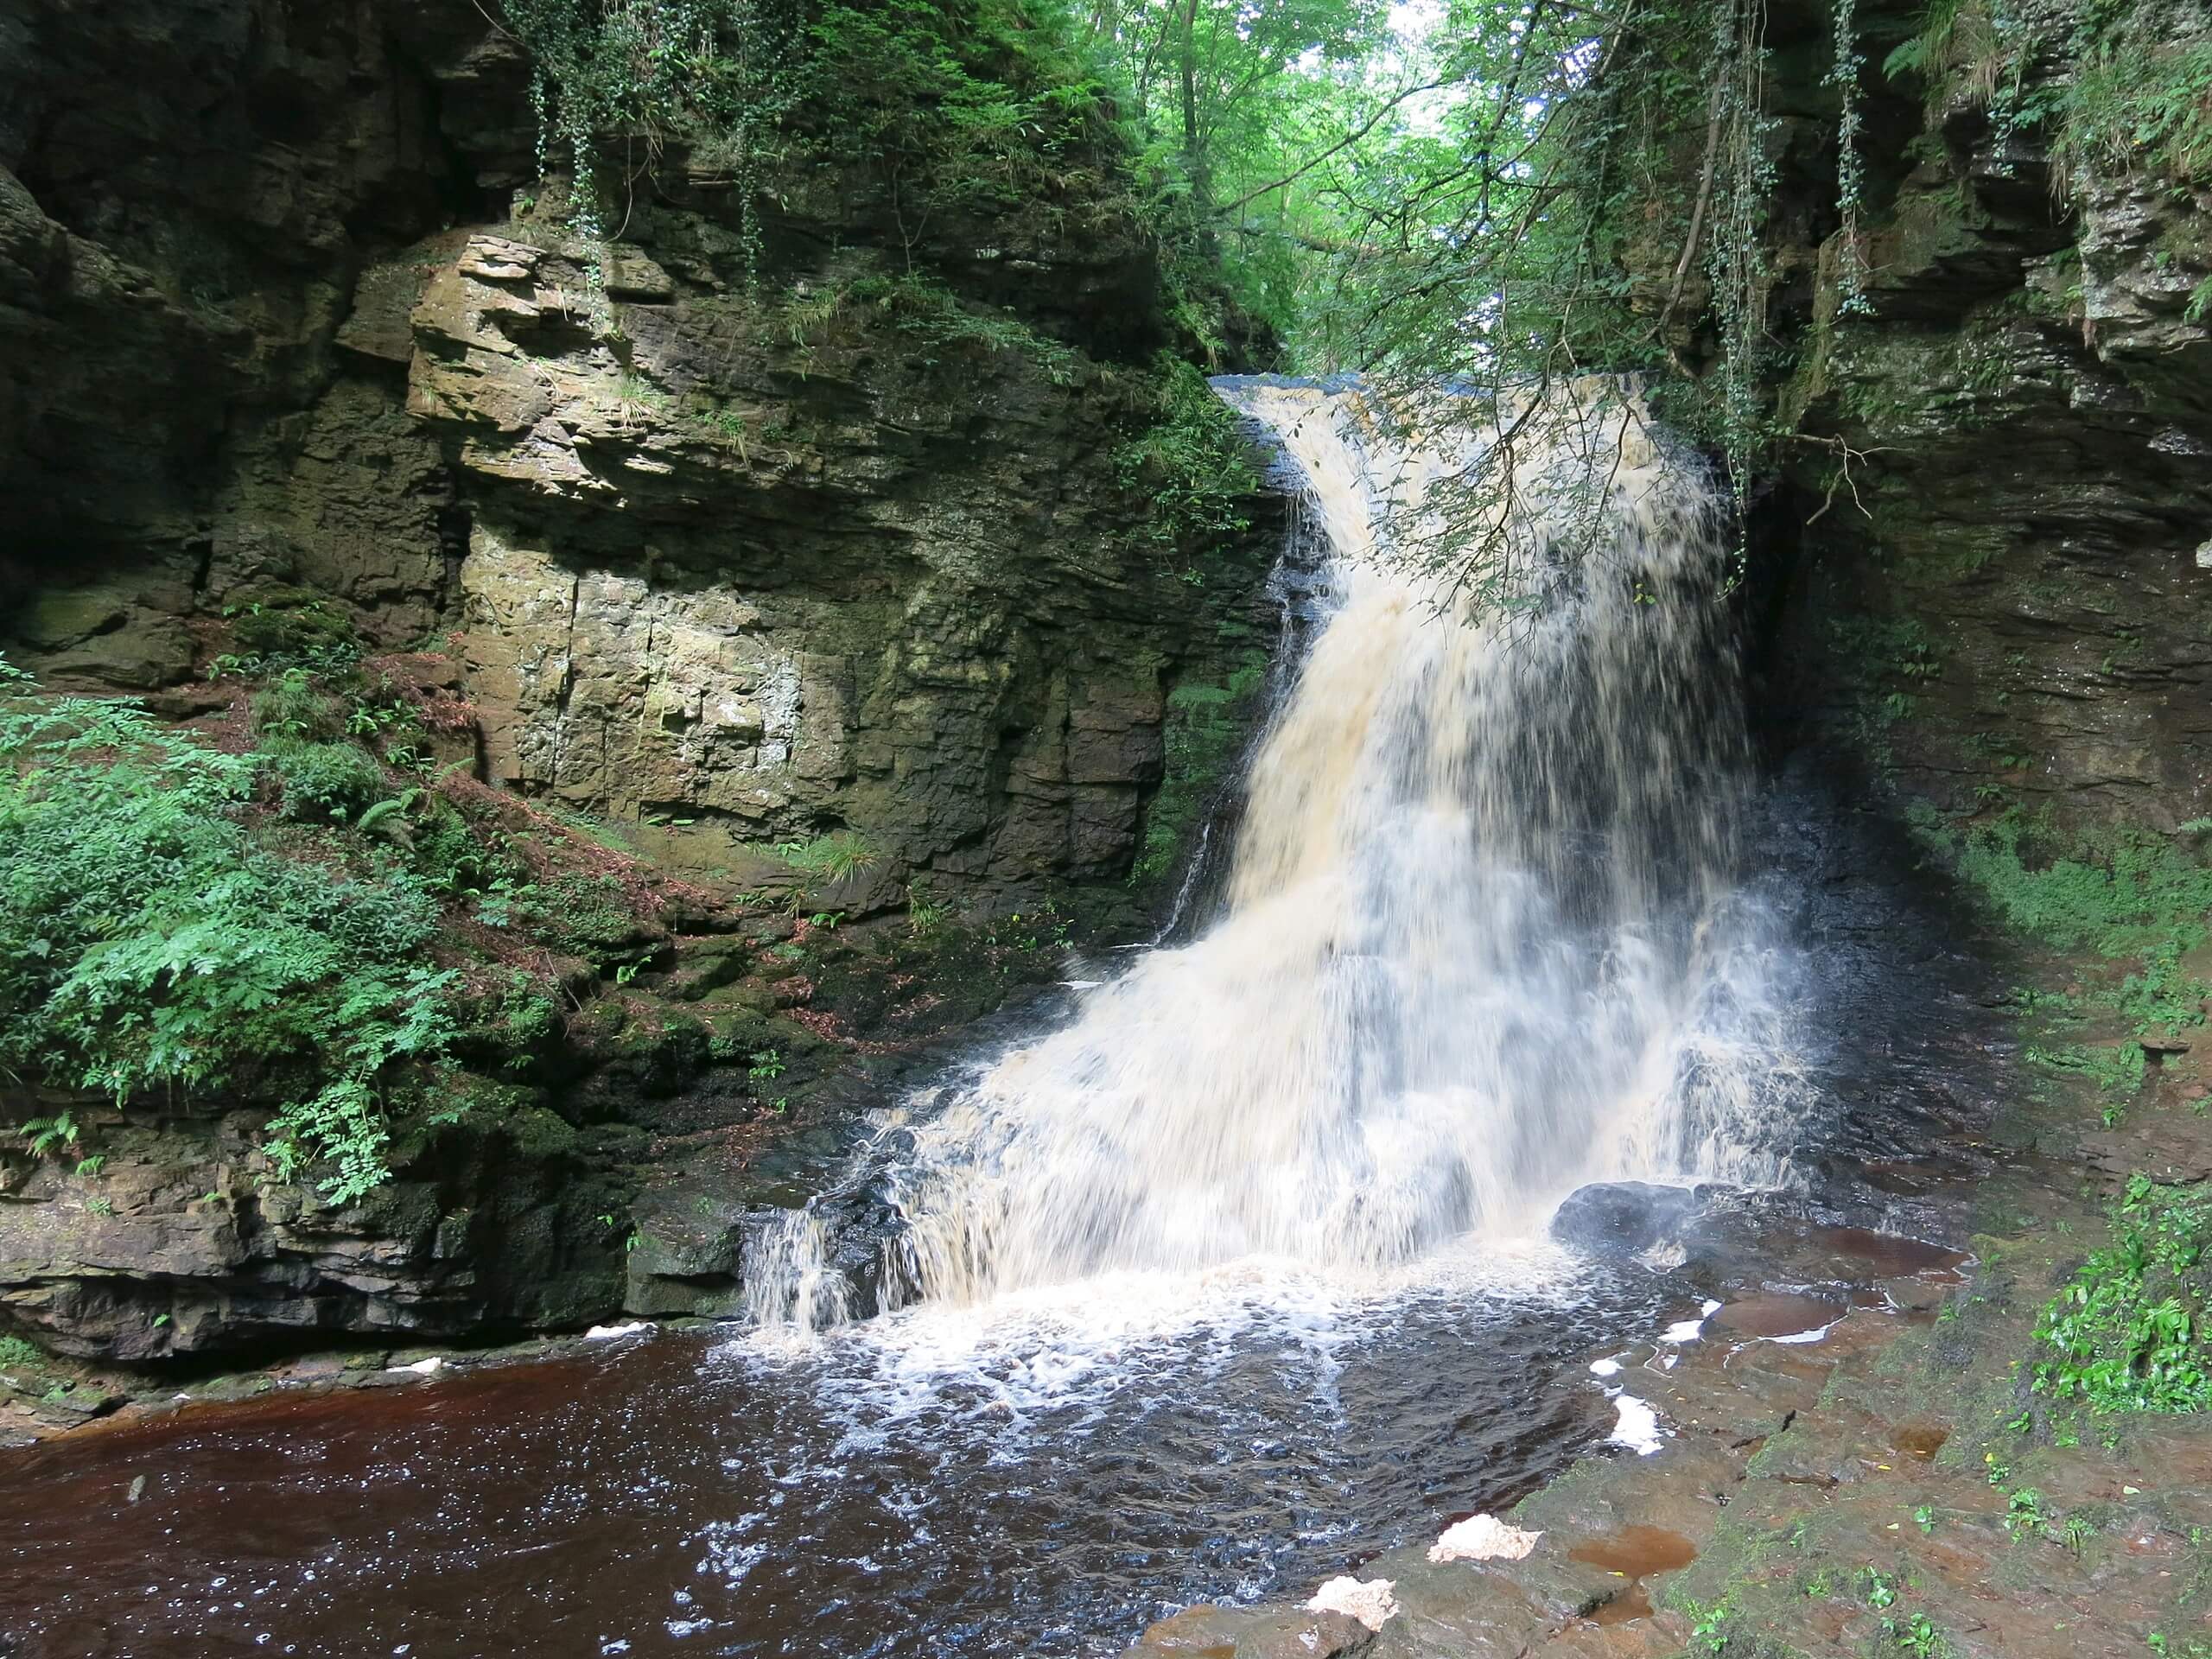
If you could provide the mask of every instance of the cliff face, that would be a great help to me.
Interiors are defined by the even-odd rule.
[[[659,845],[671,861],[711,863],[732,847],[849,830],[884,855],[880,886],[919,878],[941,892],[1125,875],[1136,853],[1142,799],[1161,776],[1164,697],[1208,606],[1154,541],[1114,458],[1143,415],[1152,371],[1099,365],[1041,335],[999,350],[957,340],[933,363],[886,352],[887,314],[902,303],[944,306],[938,295],[900,289],[849,256],[813,277],[819,320],[787,323],[695,257],[689,284],[653,258],[698,243],[707,221],[691,210],[662,208],[609,279],[622,330],[619,344],[593,338],[571,315],[585,283],[575,251],[523,225],[473,236],[437,265],[413,312],[408,408],[450,453],[472,524],[455,594],[465,690],[483,713],[486,769],[497,782],[626,819],[686,820]],[[1229,575],[1249,594],[1252,563]]]
[[[192,667],[191,614],[219,612],[227,594],[275,570],[387,609],[391,632],[422,632],[434,613],[461,537],[435,448],[400,417],[386,377],[334,345],[366,247],[399,244],[475,206],[499,156],[526,156],[528,131],[512,119],[487,138],[470,130],[472,100],[491,91],[512,105],[523,70],[462,7],[342,5],[309,9],[202,0],[179,6],[39,6],[13,13],[0,85],[0,259],[10,277],[0,308],[0,469],[16,507],[7,556],[15,644],[54,672],[146,690],[182,679]]]
[[[957,900],[1127,874],[1161,763],[1165,698],[1185,671],[1217,680],[1236,659],[1268,538],[1255,537],[1218,566],[1160,529],[1142,470],[1125,451],[1156,416],[1167,302],[1146,235],[1108,201],[941,224],[916,243],[866,173],[797,160],[749,201],[716,167],[672,156],[639,188],[607,252],[567,229],[560,183],[537,200],[526,64],[516,42],[467,3],[296,9],[210,0],[129,13],[42,5],[16,27],[1,122],[0,476],[22,504],[6,569],[10,654],[50,683],[162,694],[180,710],[238,613],[302,593],[341,600],[375,644],[452,652],[493,782],[669,830],[657,853],[743,880],[771,844],[849,830],[878,849],[879,901],[918,876]]]
[[[0,1157],[0,1305],[7,1323],[60,1352],[129,1362],[306,1338],[435,1336],[734,1306],[750,1160],[785,1124],[815,1160],[904,1056],[1058,964],[1071,906],[1130,927],[1196,820],[1273,627],[1261,591],[1279,524],[1195,530],[1162,509],[1155,434],[1192,392],[1155,246],[1111,149],[1067,157],[1036,191],[913,223],[883,174],[804,130],[750,188],[677,147],[637,176],[611,243],[576,234],[563,180],[538,181],[527,60],[470,0],[299,7],[258,0],[85,5],[44,0],[0,22],[0,476],[12,513],[0,550],[0,651],[52,689],[130,694],[221,741],[238,731],[270,637],[308,650],[334,626],[439,714],[416,744],[460,769],[461,814],[496,847],[537,848],[540,880],[620,913],[576,928],[550,898],[537,945],[451,901],[446,956],[467,988],[467,1110],[395,1128],[392,1181],[336,1209],[274,1167],[260,1143],[268,1103],[207,1090],[124,1106],[71,1096],[96,1158]],[[570,808],[620,832],[608,859],[550,828]],[[55,1091],[5,1084],[0,1119],[53,1112]],[[912,904],[911,921],[855,940],[836,924]],[[828,845],[857,855],[810,866],[791,850]],[[776,1202],[804,1196],[780,1164]]]
[[[1808,719],[1853,745],[1903,790],[1955,812],[2050,809],[2067,829],[2123,822],[2170,830],[2212,804],[2212,331],[2194,298],[2212,271],[2204,182],[2178,176],[2148,147],[2133,166],[2054,161],[2059,124],[2012,114],[2050,105],[2088,67],[2068,41],[2078,21],[2067,7],[2036,11],[2037,33],[2002,66],[2001,34],[1929,74],[1881,76],[1883,54],[1929,22],[1916,8],[1859,7],[1867,54],[1864,310],[1841,314],[1833,278],[1844,250],[1834,218],[1803,205],[1834,199],[1834,97],[1803,69],[1777,92],[1786,150],[1778,223],[1809,232],[1777,259],[1797,283],[1777,290],[1777,319],[1796,353],[1795,375],[1779,394],[1783,422],[1796,424],[1768,547],[1794,566],[1767,682],[1780,716]]]

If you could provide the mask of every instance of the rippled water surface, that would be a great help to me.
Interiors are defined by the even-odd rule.
[[[1163,1609],[1197,1599],[1299,1590],[1368,1553],[1524,1491],[1611,1421],[1611,1408],[1571,1361],[1597,1340],[1648,1330],[1679,1294],[1660,1277],[1567,1266],[1546,1252],[1513,1253],[1383,1297],[1350,1299],[1313,1281],[1267,1273],[1088,1286],[1080,1306],[1042,1298],[988,1316],[923,1308],[798,1351],[753,1338],[633,1340],[577,1358],[355,1392],[211,1408],[16,1455],[0,1491],[0,1622],[29,1656],[646,1654],[1089,1654],[1116,1652]]]

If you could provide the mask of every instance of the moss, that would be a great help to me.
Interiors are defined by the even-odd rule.
[[[2031,818],[2015,810],[1990,823],[1959,830],[1923,811],[1914,822],[1924,842],[1952,857],[1956,871],[2005,925],[2030,938],[2063,950],[2085,950],[2108,961],[2136,960],[2160,952],[2187,953],[2206,943],[2208,913],[2212,912],[2212,871],[2173,839],[2126,825],[2065,839],[2048,815]]]
[[[1181,865],[1249,730],[1267,676],[1267,658],[1257,650],[1247,650],[1223,684],[1185,683],[1170,693],[1163,735],[1164,760],[1162,780],[1147,811],[1143,841],[1130,878],[1137,886],[1158,881]]]
[[[251,590],[227,605],[223,611],[238,652],[260,671],[296,663],[332,664],[358,655],[360,643],[351,620],[327,597],[303,588],[270,587]]]
[[[535,1105],[513,1113],[504,1128],[517,1154],[525,1159],[551,1159],[572,1155],[577,1149],[581,1140],[577,1130],[552,1110]]]

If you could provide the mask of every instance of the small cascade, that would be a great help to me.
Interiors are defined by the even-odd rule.
[[[850,1276],[834,1259],[835,1237],[817,1208],[811,1205],[801,1209],[772,1211],[756,1223],[748,1238],[743,1284],[747,1314],[756,1326],[784,1330],[801,1338],[849,1320],[854,1311],[855,1288]]]
[[[1583,384],[1554,409],[1496,411],[1488,433],[1462,409],[1387,404],[1360,390],[1268,382],[1225,384],[1224,396],[1277,436],[1329,548],[1319,628],[1253,757],[1216,918],[1195,939],[1139,953],[1122,977],[1087,993],[1073,1023],[1010,1051],[902,1131],[906,1148],[876,1179],[905,1222],[901,1272],[926,1298],[961,1303],[1127,1270],[1200,1271],[1258,1256],[1356,1276],[1396,1269],[1466,1234],[1532,1232],[1567,1191],[1594,1179],[1778,1183],[1805,1086],[1789,1046],[1790,954],[1737,867],[1747,752],[1719,594],[1727,568],[1717,502],[1697,465],[1669,463],[1628,391]],[[1460,590],[1446,506],[1454,482],[1491,466],[1510,484],[1515,580],[1478,611]],[[756,1316],[821,1325],[838,1311],[808,1218],[795,1217],[759,1266]]]

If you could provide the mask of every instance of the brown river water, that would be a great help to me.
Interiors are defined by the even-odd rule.
[[[1688,1294],[1649,1274],[1552,1271],[1544,1289],[1446,1281],[1382,1305],[1343,1306],[1310,1285],[1230,1292],[1166,1319],[1139,1313],[1119,1338],[1069,1342],[1050,1319],[980,1325],[920,1310],[819,1340],[810,1353],[692,1336],[630,1339],[576,1358],[486,1369],[385,1389],[207,1407],[8,1455],[0,1476],[0,1650],[24,1659],[279,1653],[327,1656],[1095,1654],[1116,1652],[1154,1618],[1193,1599],[1299,1590],[1347,1560],[1520,1494],[1611,1426],[1611,1410],[1575,1360],[1601,1332],[1647,1331]]]

